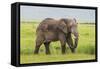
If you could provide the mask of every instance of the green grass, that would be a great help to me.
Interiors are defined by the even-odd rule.
[[[58,54],[47,55],[43,54],[36,55],[32,54],[26,55],[21,55],[21,64],[28,63],[36,63],[47,62],[51,62],[64,61],[70,61],[83,60],[88,60],[92,59],[92,61],[95,57],[96,56],[92,55],[87,54],[89,55],[85,54],[73,54],[69,53],[71,54],[64,54],[66,55]],[[80,58],[81,58],[81,59],[80,60]]]
[[[93,24],[80,24],[78,25],[79,37],[79,41],[78,46],[76,50],[76,53],[74,54],[73,55],[68,47],[67,45],[67,53],[64,55],[61,54],[60,42],[59,41],[55,42],[52,42],[50,45],[50,47],[51,55],[46,55],[45,53],[45,49],[43,44],[41,47],[39,53],[39,55],[34,55],[33,53],[35,46],[36,33],[36,29],[39,23],[21,23],[21,29],[20,33],[21,33],[20,53],[21,53],[20,57],[21,61],[20,62],[21,64],[26,63],[34,63],[47,62],[62,61],[67,61],[82,60],[88,60],[95,59],[95,25]]]

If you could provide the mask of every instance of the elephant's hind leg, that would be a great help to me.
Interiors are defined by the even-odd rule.
[[[43,42],[43,39],[41,39],[37,38],[36,40],[36,44],[34,52],[34,54],[38,54],[39,53],[39,49]]]

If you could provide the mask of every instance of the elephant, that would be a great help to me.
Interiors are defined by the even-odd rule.
[[[56,20],[58,19],[48,18],[47,18],[43,20],[39,25],[36,30],[36,36],[37,34],[36,40],[36,44],[34,52],[34,54],[38,54],[39,53],[39,49],[42,44],[44,44],[45,48],[45,53],[47,54],[51,54],[50,51],[49,47],[51,42],[58,41],[60,41],[61,46],[61,50],[62,54],[65,54],[66,52],[66,42],[68,44],[69,48],[70,48],[72,53],[75,53],[75,49],[77,48],[78,42],[78,35],[79,37],[77,28],[78,24],[75,18],[70,19],[72,18],[63,18]],[[74,40],[72,37],[72,33],[74,36]]]

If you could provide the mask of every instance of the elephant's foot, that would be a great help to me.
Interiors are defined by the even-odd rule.
[[[51,53],[50,52],[46,52],[46,55],[50,55]]]
[[[74,47],[73,49],[72,47],[71,52],[74,53],[76,52]]]
[[[66,54],[66,50],[64,49],[62,49],[62,54]]]
[[[49,49],[47,49],[45,53],[47,54],[45,55],[50,55],[51,54]]]
[[[66,52],[62,52],[63,55],[67,53]]]
[[[34,54],[38,54],[39,53],[36,49],[34,52]]]
[[[66,49],[65,45],[63,46],[62,47],[62,54],[66,54]]]
[[[40,45],[38,46],[36,46],[34,52],[34,54],[38,54],[39,52]]]

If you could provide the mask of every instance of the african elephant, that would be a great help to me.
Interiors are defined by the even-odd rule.
[[[57,20],[56,20],[52,18],[47,18],[45,19],[41,22],[37,28],[36,33],[37,35],[36,40],[36,44],[34,54],[38,54],[40,46],[42,45],[40,44],[44,44],[46,50],[46,54],[50,54],[49,44],[53,41],[58,41],[59,40],[61,44],[62,54],[65,54],[66,52],[66,42],[73,53],[74,53],[78,43],[78,32],[77,27],[78,23],[77,23],[75,18],[71,19],[67,19],[66,17],[66,19],[64,18]],[[75,38],[74,40],[74,44],[73,41],[71,33],[72,34],[73,34]]]

